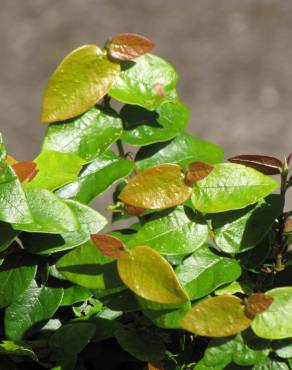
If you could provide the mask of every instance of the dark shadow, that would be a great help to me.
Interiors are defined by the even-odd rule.
[[[158,121],[159,117],[158,113],[154,111],[150,111],[144,108],[138,106],[130,105],[125,105],[120,112],[120,116],[123,122],[124,129],[127,131],[133,130],[140,126],[144,125],[155,128],[164,128]]]

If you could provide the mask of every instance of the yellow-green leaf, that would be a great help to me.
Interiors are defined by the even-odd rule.
[[[49,80],[44,96],[41,115],[41,122],[48,123],[69,119],[85,112],[89,109],[110,90],[112,86],[119,74],[120,69],[120,65],[109,60],[103,51],[97,45],[85,45],[69,53],[57,68]]]
[[[159,209],[172,207],[182,203],[190,197],[192,189],[184,183],[184,176],[179,165],[164,163],[145,170],[130,180],[127,185],[122,191],[119,196],[122,201],[133,206],[148,209]]]
[[[170,264],[157,252],[147,246],[138,246],[123,257],[117,261],[118,270],[120,277],[126,286],[139,296],[148,300],[160,303],[171,304],[178,304],[188,300],[188,297],[178,281]]]
[[[207,298],[201,301],[197,304],[185,315],[181,321],[181,324],[184,329],[201,336],[216,337],[224,337],[236,334],[244,330],[250,326],[251,320],[244,314],[244,307],[240,298],[230,295],[224,295],[220,296]]]

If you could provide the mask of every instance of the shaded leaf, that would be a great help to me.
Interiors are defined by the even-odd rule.
[[[119,197],[125,203],[138,207],[152,209],[157,209],[168,208],[182,203],[190,197],[191,192],[191,188],[184,184],[184,176],[181,171],[181,169],[178,165],[170,164],[161,164],[145,170],[130,180],[120,194]]]
[[[162,102],[176,100],[176,91],[177,73],[173,67],[163,59],[151,54],[145,54],[134,61],[122,62],[122,70],[109,93],[110,96],[124,103],[141,106],[150,110],[156,109]]]
[[[212,164],[221,162],[223,155],[223,151],[219,146],[197,138],[188,133],[182,133],[172,140],[168,142],[153,144],[139,149],[135,159],[138,171],[141,171],[149,167],[162,163],[174,163],[179,165],[185,170],[189,164],[195,161],[199,161]]]
[[[20,182],[29,181],[30,181],[36,176],[38,172],[37,165],[35,162],[29,161],[25,161],[27,162],[17,162],[11,165],[14,171],[19,179]]]
[[[121,278],[125,285],[135,293],[143,298],[160,303],[181,303],[188,300],[188,298],[178,281],[170,264],[158,253],[149,247],[145,246],[138,246],[122,258],[118,260],[118,271]]]
[[[186,180],[189,184],[193,185],[194,182],[197,181],[201,180],[208,176],[212,171],[214,167],[213,166],[203,162],[192,162],[188,167],[188,169],[186,173]]]
[[[239,263],[234,259],[221,256],[211,250],[207,244],[205,244],[184,260],[183,263],[176,268],[176,274],[179,280],[184,287],[190,297],[191,301],[202,297],[210,293],[220,286],[229,282],[236,280],[241,274],[241,269]]]
[[[122,133],[122,122],[113,109],[103,109],[99,106],[91,109],[79,117],[60,123],[55,123],[48,126],[42,146],[42,151],[54,151],[66,153],[71,153],[76,155],[88,162],[93,160],[104,153],[120,136]]]
[[[124,34],[119,34],[111,38],[106,44],[106,48],[109,54],[112,58],[117,59],[123,61],[127,60],[131,60],[143,55],[153,49],[155,45],[152,41],[145,37],[137,34],[131,33],[122,33]]]
[[[205,179],[195,182],[193,190],[192,201],[195,208],[201,212],[205,212],[214,213],[243,208],[258,201],[260,199],[265,197],[271,193],[277,188],[278,184],[272,179],[251,168],[242,165],[230,163],[225,163],[221,164],[215,164],[212,172]]]
[[[7,338],[14,340],[20,340],[23,336],[28,334],[28,330],[32,329],[35,324],[41,325],[45,321],[51,318],[57,309],[62,299],[63,293],[63,289],[57,288],[52,288],[44,286],[38,287],[34,280],[29,287],[6,309],[4,319],[5,333]]]
[[[27,357],[34,361],[38,360],[36,355],[32,348],[28,344],[24,342],[18,343],[12,341],[6,340],[4,340],[0,345],[0,354],[3,355],[18,356],[22,356]],[[6,370],[6,366],[5,369]]]
[[[70,119],[85,112],[95,105],[97,101],[103,97],[111,88],[118,76],[120,69],[120,65],[110,61],[99,47],[95,45],[85,45],[76,49],[66,56],[51,77],[46,88],[43,100],[41,118],[41,122],[48,123]]]
[[[204,299],[197,304],[185,315],[181,321],[182,327],[187,330],[198,335],[212,337],[223,337],[236,334],[244,330],[250,326],[251,321],[244,313],[244,307],[240,298],[229,295],[222,295],[224,296],[211,297]]]
[[[161,212],[156,214],[137,231],[127,243],[128,248],[132,248],[138,245],[147,245],[159,252],[165,254],[182,254],[191,253],[202,245],[208,239],[208,227],[204,222],[196,217],[190,209],[186,207],[179,206],[174,210]]]
[[[4,222],[0,222],[0,252],[1,252],[8,248],[13,242],[19,233],[19,231],[13,229],[9,223]]]
[[[84,168],[79,177],[78,181],[69,184],[58,190],[59,195],[64,198],[72,198],[86,204],[92,201],[94,198],[102,193],[116,181],[127,176],[132,172],[134,164],[132,161],[120,159],[112,152],[108,151]]]
[[[142,107],[130,105],[125,105],[121,110],[120,115],[123,122],[124,130],[122,137],[122,140],[128,144],[136,146],[147,145],[158,142],[166,141],[171,139],[182,132],[186,127],[189,117],[189,110],[182,102],[177,101],[175,102],[167,102],[157,107],[156,111],[150,111]]]
[[[272,175],[279,174],[283,165],[282,161],[274,157],[262,155],[240,155],[227,159],[231,162],[241,164],[246,166],[251,167],[267,175]]]
[[[113,258],[118,259],[122,258],[125,254],[126,252],[125,247],[122,241],[115,237],[109,235],[99,234],[94,234],[96,235],[91,235],[91,239],[95,246],[104,254],[108,256]]]
[[[283,287],[270,290],[265,293],[273,298],[273,302],[269,308],[263,312],[256,315],[252,323],[252,328],[256,335],[262,338],[271,339],[282,339],[292,337],[292,287]]]

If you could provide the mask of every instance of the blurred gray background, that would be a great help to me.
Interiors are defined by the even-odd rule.
[[[10,153],[18,159],[31,159],[37,154],[45,127],[38,122],[43,90],[50,75],[65,55],[73,49],[85,43],[96,43],[102,46],[108,37],[121,32],[135,32],[146,36],[156,42],[157,46],[154,52],[170,61],[180,73],[180,79],[178,89],[182,99],[191,109],[190,129],[195,135],[222,145],[227,156],[246,153],[268,154],[282,157],[292,150],[292,0],[95,0],[0,0],[0,84],[1,88],[0,107],[0,126]]]

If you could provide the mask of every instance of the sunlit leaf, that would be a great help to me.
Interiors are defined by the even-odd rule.
[[[118,260],[118,272],[125,285],[135,293],[143,298],[160,303],[181,303],[189,299],[179,283],[171,266],[161,255],[149,247],[145,246],[138,246],[122,258]]]
[[[244,314],[244,307],[240,298],[230,295],[224,295],[220,296],[207,298],[201,301],[197,304],[185,315],[181,321],[182,327],[187,330],[198,335],[212,337],[223,337],[236,334],[244,330],[250,326],[251,320]]]
[[[186,173],[186,180],[189,184],[193,185],[194,182],[197,181],[201,180],[208,176],[212,171],[214,167],[212,165],[202,162],[192,162],[188,167],[188,169]]]
[[[246,313],[248,317],[252,318],[257,314],[261,313],[268,309],[273,302],[274,300],[272,296],[266,295],[262,293],[253,293],[246,298],[245,303],[245,313]]]
[[[54,72],[49,81],[44,96],[41,117],[41,122],[48,123],[70,119],[85,112],[95,105],[97,101],[103,97],[110,89],[118,76],[120,69],[120,65],[109,60],[102,50],[97,45],[84,45],[68,54]]]
[[[231,162],[241,164],[246,166],[251,167],[267,175],[272,175],[279,174],[283,165],[282,161],[274,157],[262,155],[240,155],[227,159]]]
[[[118,259],[122,258],[125,254],[126,252],[125,247],[122,241],[115,237],[109,235],[99,234],[94,234],[96,235],[91,235],[91,239],[95,246],[104,254],[110,257],[112,257]]]
[[[224,163],[222,164],[215,164],[212,172],[207,177],[202,180],[195,182],[193,190],[192,201],[195,208],[201,212],[214,213],[243,208],[258,201],[260,199],[265,197],[274,191],[278,185],[276,181],[251,168],[242,165],[231,163]]]
[[[190,197],[191,192],[191,188],[186,185],[184,181],[184,176],[179,165],[172,164],[161,164],[145,170],[130,180],[120,194],[119,197],[125,203],[138,207],[152,209],[157,209],[168,208],[182,203]]]
[[[109,54],[112,58],[124,61],[127,60],[131,60],[140,56],[148,52],[153,49],[155,45],[152,41],[145,37],[137,34],[131,33],[122,33],[124,34],[119,34],[111,38],[106,44],[106,48]]]
[[[38,172],[37,165],[35,162],[30,161],[27,161],[23,162],[17,162],[11,165],[14,171],[18,177],[20,182],[29,181],[30,181],[36,176]]]

